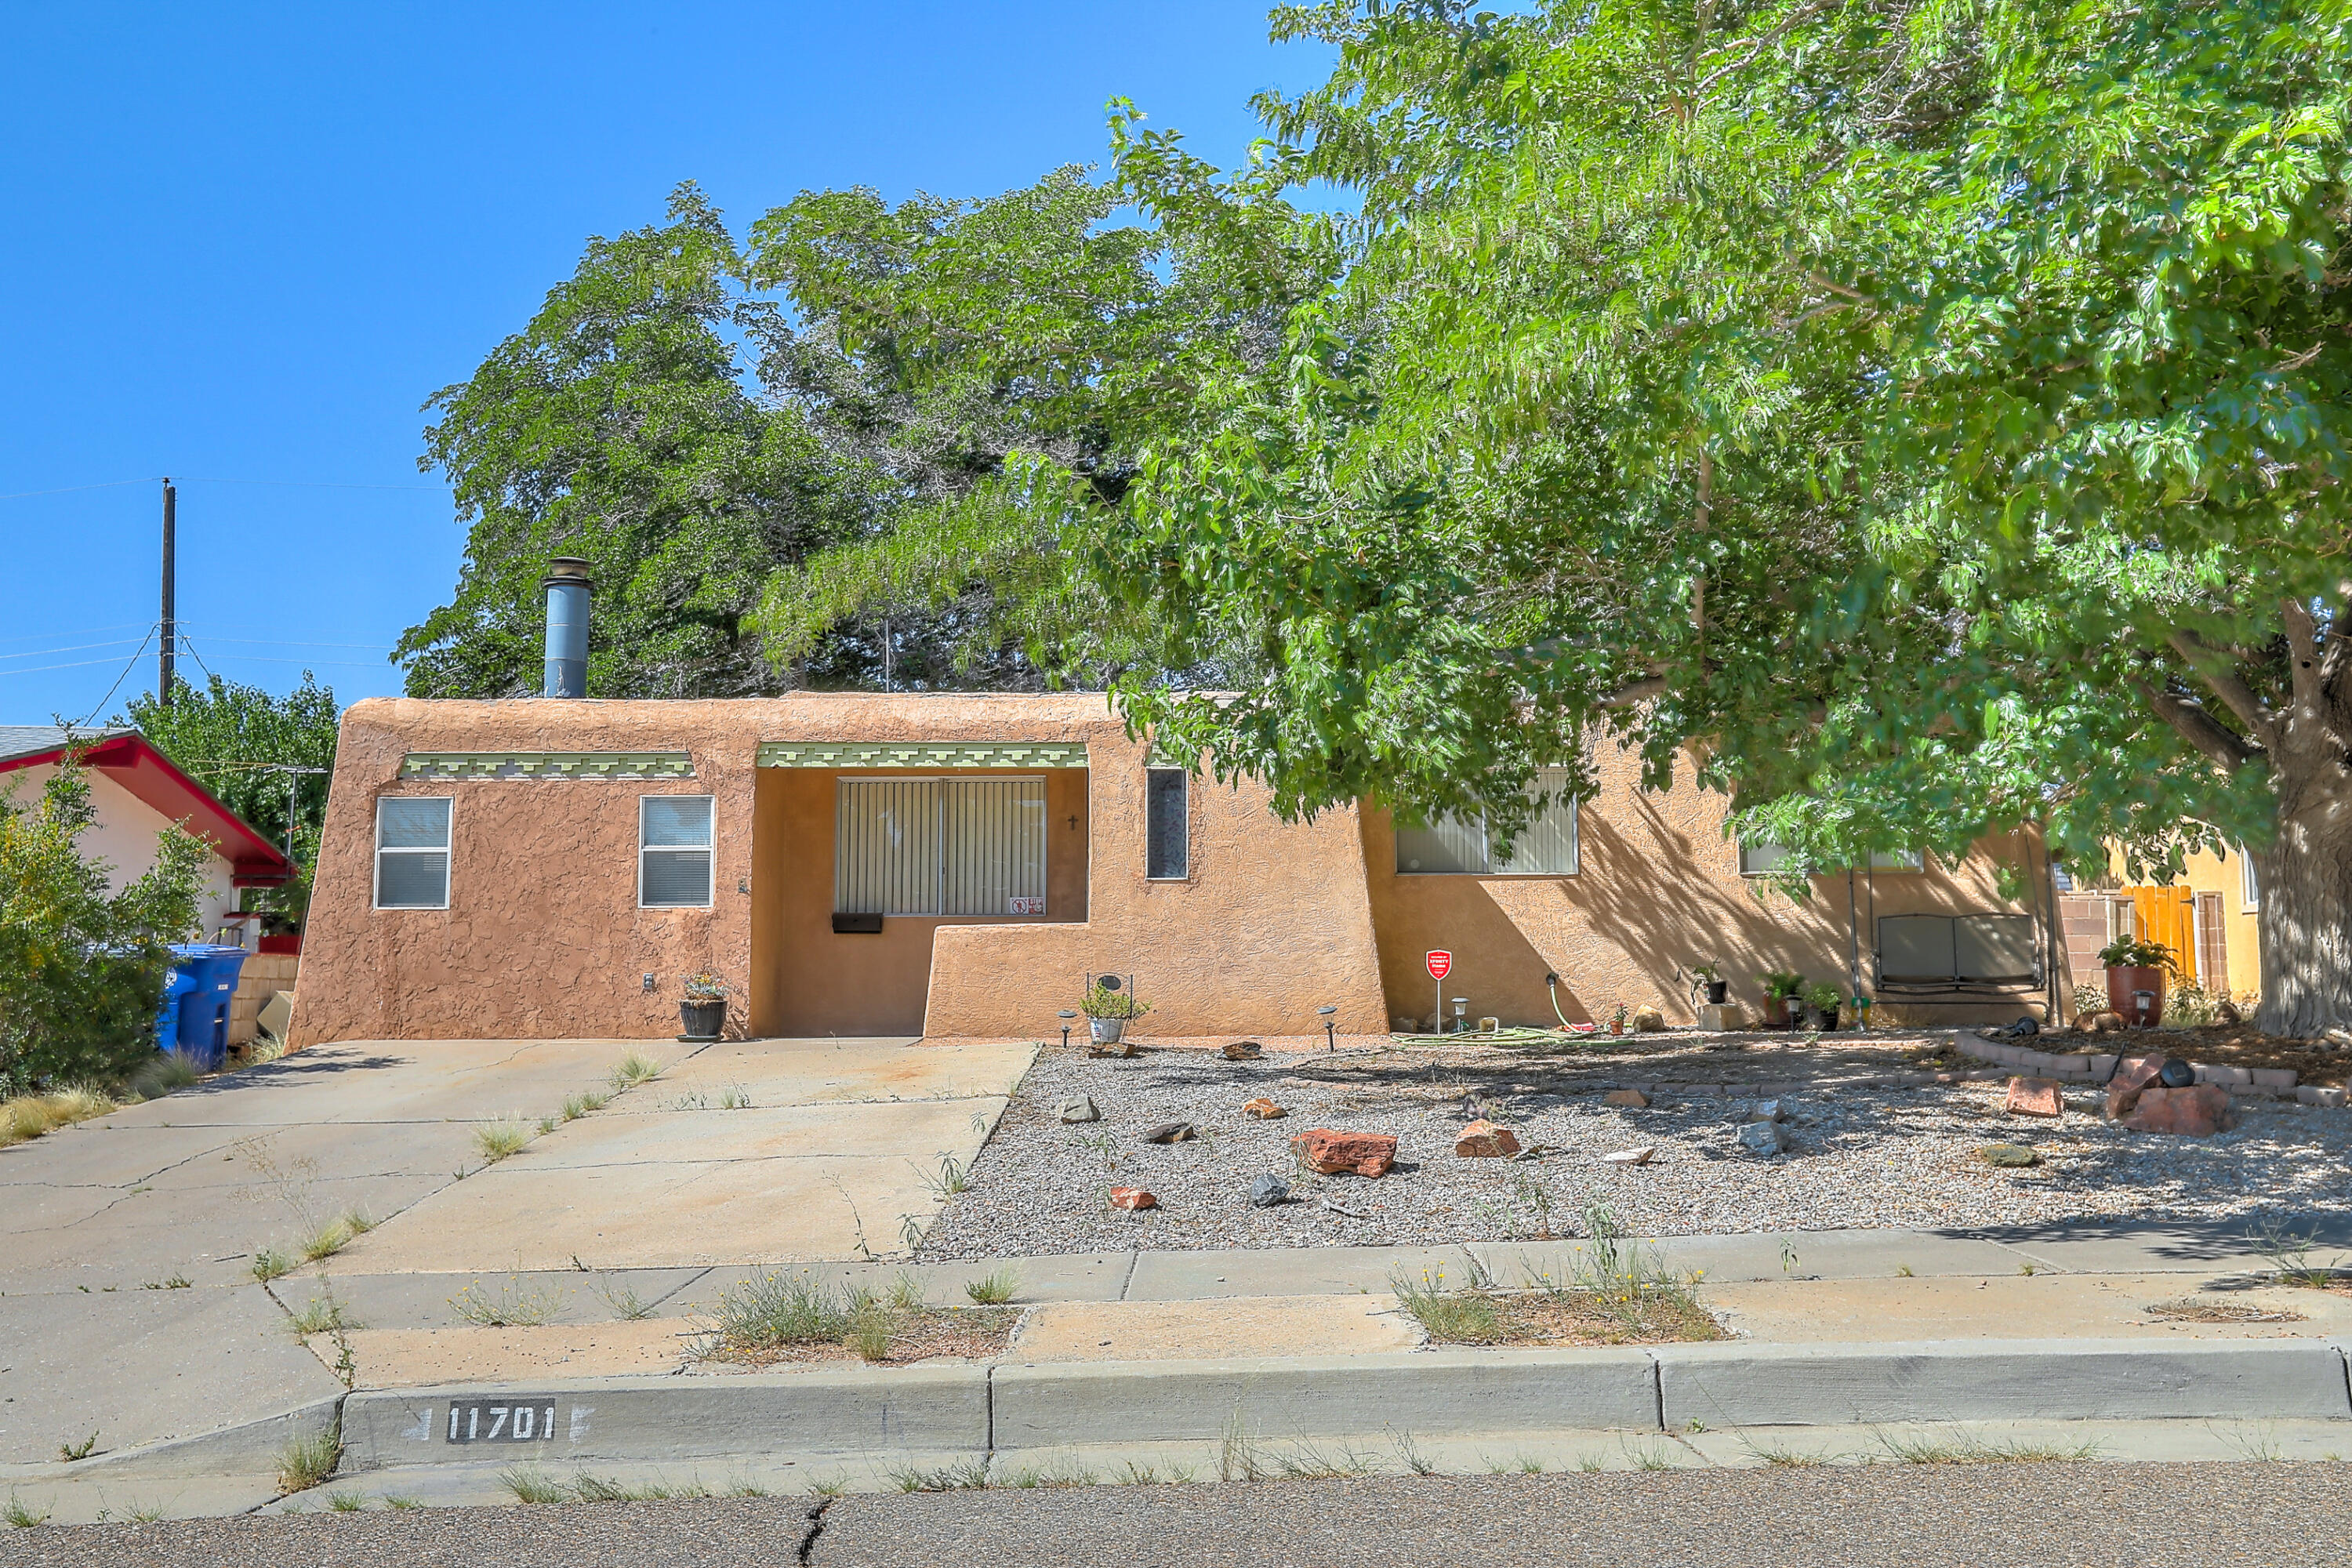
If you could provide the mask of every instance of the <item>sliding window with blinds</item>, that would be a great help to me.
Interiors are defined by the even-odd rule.
[[[835,912],[909,916],[1043,915],[1045,911],[1045,781],[1040,777],[924,779],[841,779],[837,787]]]

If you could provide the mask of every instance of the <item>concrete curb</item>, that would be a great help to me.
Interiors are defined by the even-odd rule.
[[[1852,1346],[1702,1344],[1656,1347],[1663,1423],[1671,1431],[1699,1422],[1710,1426],[2049,1419],[2309,1418],[2352,1421],[2344,1355],[2326,1341],[2221,1341],[2152,1345],[2135,1341],[1987,1341]]]
[[[1453,1350],[1355,1356],[834,1370],[707,1378],[645,1377],[358,1393],[344,1401],[345,1472],[458,1463],[676,1462],[771,1455],[846,1456],[922,1450],[984,1455],[1154,1443],[1360,1439],[1396,1430],[1433,1437],[1580,1428],[1655,1433],[1706,1428],[2037,1420],[2352,1420],[2345,1345],[2325,1341],[2215,1341],[2152,1345],[2131,1340],[1941,1342],[1861,1346],[1719,1343],[1597,1350]],[[531,1410],[527,1436],[488,1437],[499,1411]]]
[[[336,1396],[257,1420],[203,1434],[97,1455],[74,1462],[0,1466],[0,1483],[16,1479],[97,1480],[136,1478],[197,1479],[225,1475],[276,1473],[288,1442],[333,1430],[344,1396]]]
[[[343,1414],[345,1464],[358,1469],[505,1458],[514,1460],[719,1458],[778,1451],[820,1454],[892,1449],[984,1450],[990,1446],[989,1369],[979,1364],[887,1370],[862,1368],[703,1378],[641,1376],[565,1384],[562,1380],[356,1393],[346,1397]]]
[[[1424,1434],[1547,1427],[1655,1427],[1658,1418],[1655,1365],[1641,1350],[1486,1352],[1459,1350],[1347,1356],[998,1366],[992,1380],[993,1447],[999,1450],[1137,1441],[1215,1440],[1231,1430],[1251,1437],[1360,1436],[1403,1421]]]

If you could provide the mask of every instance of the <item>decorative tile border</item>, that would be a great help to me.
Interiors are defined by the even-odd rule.
[[[434,780],[551,779],[637,780],[694,778],[692,757],[686,752],[509,752],[407,753],[399,774],[404,779]]]
[[[759,744],[756,762],[760,767],[832,769],[1009,769],[1085,768],[1088,762],[1084,742],[768,742]]]

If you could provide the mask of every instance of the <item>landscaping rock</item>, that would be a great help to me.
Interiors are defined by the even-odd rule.
[[[1225,1045],[1222,1050],[1223,1056],[1229,1060],[1239,1061],[1262,1059],[1263,1056],[1263,1047],[1261,1042],[1255,1040],[1239,1040]]]
[[[1086,1054],[1090,1058],[1134,1058],[1137,1054],[1137,1048],[1132,1041],[1123,1039],[1113,1043],[1090,1043]]]
[[[2007,1114],[2055,1120],[2063,1114],[2063,1088],[2057,1080],[2044,1078],[2016,1077],[2010,1079],[2004,1109]]]
[[[2019,1168],[2034,1166],[2040,1158],[2034,1150],[2022,1145],[2003,1143],[1986,1146],[1978,1151],[1979,1156],[1990,1165],[2003,1168]]]
[[[1780,1122],[1789,1119],[1786,1108],[1780,1100],[1774,1099],[1759,1102],[1743,1116],[1742,1120],[1748,1121]]]
[[[2123,1118],[2121,1124],[2131,1131],[2192,1136],[2210,1136],[2235,1126],[2238,1120],[2229,1092],[2217,1084],[2199,1084],[2185,1088],[2151,1087],[2141,1091],[2130,1114]]]
[[[1281,1119],[1286,1116],[1287,1112],[1284,1107],[1268,1098],[1259,1097],[1247,1101],[1243,1108],[1244,1114],[1260,1121]]]
[[[1603,1104],[1635,1109],[1647,1109],[1651,1103],[1649,1097],[1638,1089],[1624,1089],[1612,1091],[1604,1096]]]
[[[2164,1058],[2154,1056],[2137,1056],[2121,1058],[2108,1080],[2105,1113],[2109,1120],[2119,1120],[2131,1111],[2141,1091],[2158,1082],[2164,1062]]]
[[[1613,1152],[1601,1156],[1602,1163],[1629,1166],[1647,1164],[1654,1155],[1654,1146],[1646,1146],[1635,1149]]]
[[[1159,1144],[1171,1144],[1190,1140],[1194,1136],[1194,1129],[1190,1122],[1176,1121],[1159,1125],[1141,1134],[1143,1142]]]
[[[1632,1017],[1632,1026],[1636,1033],[1663,1032],[1665,1026],[1662,1010],[1654,1005],[1646,1005],[1635,1010]]]
[[[1520,1145],[1515,1132],[1484,1119],[1468,1123],[1457,1136],[1454,1146],[1456,1155],[1467,1158],[1489,1158],[1507,1157],[1519,1152]]]
[[[1290,1196],[1288,1184],[1277,1176],[1268,1173],[1260,1175],[1250,1184],[1249,1198],[1252,1206],[1263,1208],[1277,1206],[1287,1202]]]
[[[1767,1121],[1748,1123],[1741,1128],[1738,1135],[1740,1144],[1752,1152],[1765,1157],[1776,1156],[1787,1149],[1790,1136],[1779,1123]]]
[[[1126,1187],[1115,1187],[1110,1190],[1109,1200],[1113,1206],[1122,1210],[1136,1211],[1159,1207],[1155,1195],[1147,1189]]]
[[[1098,1109],[1089,1096],[1078,1096],[1061,1100],[1057,1104],[1055,1114],[1060,1121],[1066,1124],[1091,1122],[1098,1119]]]
[[[1309,1169],[1323,1174],[1350,1173],[1374,1178],[1386,1174],[1393,1163],[1398,1140],[1392,1135],[1340,1131],[1328,1129],[1314,1129],[1292,1138],[1292,1146]]]
[[[2078,1018],[2075,1026],[2079,1032],[2099,1035],[2118,1031],[2126,1028],[2126,1022],[2120,1015],[2110,1009]]]

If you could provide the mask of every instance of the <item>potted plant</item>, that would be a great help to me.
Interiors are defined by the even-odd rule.
[[[2109,1006],[2128,1023],[2142,1027],[2155,1027],[2163,1016],[2167,974],[2177,971],[2177,961],[2171,951],[2163,944],[2124,938],[2102,949],[2097,956],[2105,969]]]
[[[1631,1008],[1621,1001],[1615,1004],[1610,1018],[1609,1029],[1612,1036],[1622,1036],[1626,1031]]]
[[[1126,1024],[1149,1013],[1151,1005],[1136,996],[1117,975],[1105,974],[1092,981],[1082,1003],[1082,1010],[1088,1018],[1091,1037],[1098,1046],[1121,1042]]]
[[[684,995],[679,1006],[683,1037],[691,1040],[715,1040],[721,1037],[725,1025],[730,987],[712,973],[706,972],[684,977],[683,984]]]
[[[1712,964],[1699,964],[1687,972],[1694,1008],[1701,1005],[1721,1005],[1727,1002],[1728,983],[1717,967]]]
[[[1842,996],[1837,987],[1825,981],[1806,985],[1801,997],[1811,1012],[1813,1027],[1825,1033],[1838,1029]]]
[[[1795,1026],[1801,1016],[1804,982],[1801,975],[1793,972],[1773,971],[1759,976],[1765,998],[1763,1025],[1769,1027]]]

